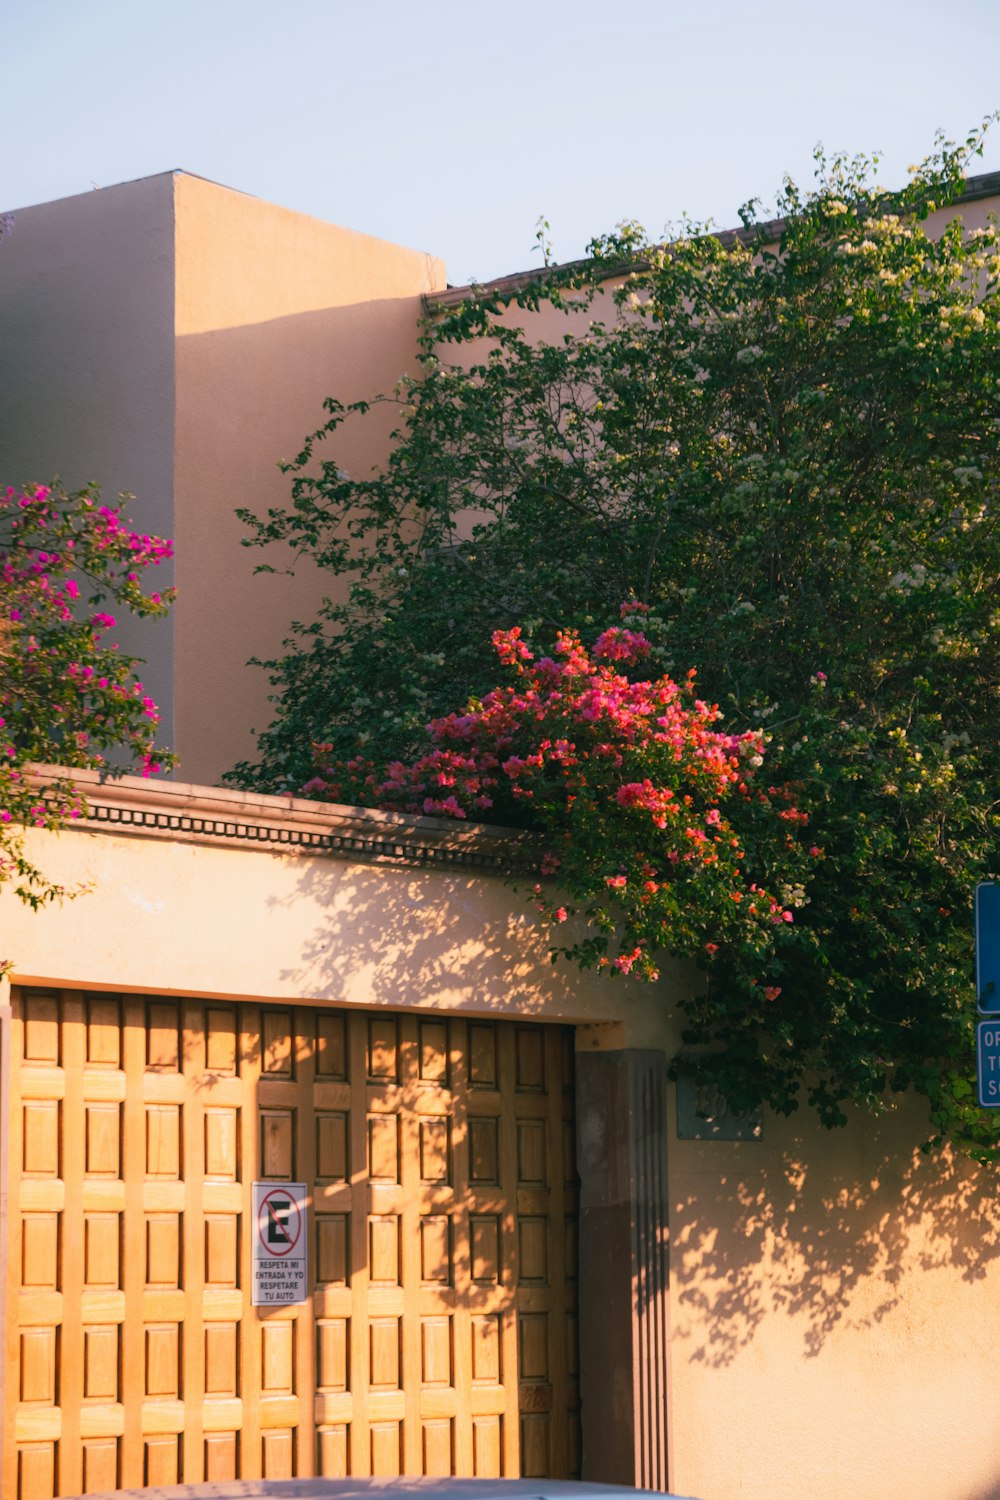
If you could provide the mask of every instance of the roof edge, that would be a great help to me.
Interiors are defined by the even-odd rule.
[[[583,271],[594,263],[591,258],[582,258],[545,268],[537,267],[530,270],[510,274],[481,283],[472,283],[425,295],[424,304],[427,312],[443,311],[460,305],[472,295],[513,296],[528,286],[550,279],[554,273],[570,274]],[[783,217],[757,223],[750,230],[742,227],[718,231],[714,234],[723,246],[754,243],[762,233],[768,239],[779,239],[787,223]],[[964,191],[953,200],[954,205],[1000,195],[1000,171],[967,177]],[[643,269],[646,263],[639,258],[608,270],[600,276],[600,280],[608,280],[627,271]]]

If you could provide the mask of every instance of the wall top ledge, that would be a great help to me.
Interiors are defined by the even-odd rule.
[[[532,833],[480,823],[457,824],[449,820],[318,802],[292,796],[271,795],[131,776],[105,778],[99,771],[38,765],[31,774],[40,787],[59,777],[72,783],[85,800],[86,812],[72,827],[92,832],[155,837],[284,854],[327,855],[348,859],[413,866],[482,868],[506,875],[533,872],[541,856],[540,842]]]
[[[423,299],[425,310],[430,315],[458,306],[477,297],[496,297],[513,296],[525,288],[554,278],[554,273],[569,275],[586,275],[594,263],[587,257],[547,267],[538,266],[526,271],[512,273],[484,282],[449,287],[442,291],[425,294]],[[785,218],[776,218],[755,224],[750,228],[733,228],[711,232],[726,249],[738,244],[755,245],[760,237],[769,242],[778,242],[786,226]],[[956,208],[964,204],[1000,195],[1000,171],[967,176],[965,188],[946,208]],[[649,263],[640,256],[630,262],[624,262],[604,269],[599,276],[599,280],[608,280],[647,268]]]

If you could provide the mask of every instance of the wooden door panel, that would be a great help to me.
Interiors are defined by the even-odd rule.
[[[573,1476],[577,1471],[576,1225],[571,1032],[524,1023],[31,990],[14,993],[10,1119],[9,1349],[3,1494],[36,1500],[106,1488],[262,1477],[377,1475]],[[256,1309],[249,1304],[251,1183],[262,1178],[308,1183],[309,1300],[300,1306]]]

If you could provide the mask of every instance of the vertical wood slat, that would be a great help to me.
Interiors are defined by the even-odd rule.
[[[350,1353],[352,1400],[349,1442],[351,1475],[363,1477],[371,1473],[370,1432],[368,1415],[369,1349],[367,1306],[369,1283],[368,1246],[368,1217],[370,1205],[367,1156],[367,1014],[354,1012],[348,1018],[349,1071],[352,1127],[350,1133],[351,1216],[349,1242],[349,1273],[351,1294]]]
[[[86,1162],[86,1140],[83,1092],[86,1051],[86,1018],[82,993],[63,993],[61,1051],[65,1085],[62,1107],[62,1174],[64,1198],[62,1221],[62,1312],[59,1395],[61,1410],[61,1432],[57,1469],[60,1494],[73,1496],[84,1488],[80,1434],[80,1418],[84,1394],[84,1331],[82,1313],[83,1257],[71,1247],[84,1245],[83,1197]]]
[[[499,1157],[499,1175],[504,1204],[499,1262],[503,1281],[512,1294],[505,1299],[501,1320],[502,1367],[506,1402],[503,1426],[503,1476],[516,1479],[521,1473],[520,1440],[519,1340],[517,1294],[519,1279],[519,1259],[517,1209],[517,1185],[518,1179],[515,1081],[517,1076],[515,1032],[513,1026],[498,1026],[497,1031],[497,1068],[501,1099]]]
[[[316,1274],[315,1244],[310,1246],[307,1239],[307,1300],[296,1307],[293,1336],[296,1342],[294,1367],[298,1398],[298,1417],[295,1441],[295,1476],[311,1477],[316,1473],[315,1372],[316,1337],[314,1309]],[[292,1013],[292,1043],[298,1102],[296,1179],[307,1184],[306,1223],[313,1226],[315,1220],[316,1136],[314,1093],[315,1069],[315,1024],[313,1012],[297,1007]]]
[[[261,1068],[260,1008],[254,1004],[241,1007],[239,1063],[242,1092],[241,1122],[242,1198],[239,1280],[242,1292],[241,1357],[242,1425],[236,1440],[238,1451],[237,1477],[259,1477],[261,1473],[261,1438],[259,1414],[259,1393],[262,1355],[260,1318],[257,1309],[251,1306],[253,1237],[252,1208],[252,1184],[260,1175],[260,1135],[258,1096]]]
[[[472,1422],[468,1393],[472,1391],[471,1243],[468,1193],[469,1185],[468,1092],[468,1029],[465,1021],[453,1021],[451,1025],[449,1068],[452,1103],[454,1210],[452,1220],[452,1270],[454,1294],[454,1385],[457,1394],[455,1428],[455,1474],[465,1476],[474,1473]]]
[[[646,1080],[641,1069],[633,1066],[630,1071],[633,1094],[631,1116],[632,1130],[630,1142],[635,1178],[643,1186],[637,1194],[633,1222],[633,1303],[636,1309],[636,1327],[639,1356],[637,1363],[637,1421],[635,1425],[636,1475],[644,1480],[650,1475],[651,1449],[649,1423],[651,1398],[649,1375],[651,1367],[650,1328],[646,1314],[649,1295],[649,1227],[650,1207],[648,1189],[648,1165],[645,1148],[646,1144],[648,1101],[646,1097]]]
[[[183,1474],[186,1484],[204,1479],[204,1452],[202,1415],[205,1390],[204,1335],[204,1297],[205,1263],[203,1193],[205,1165],[204,1141],[205,1123],[202,1088],[206,1067],[205,1008],[202,1002],[187,1000],[180,1006],[181,1064],[185,1085],[182,1129],[182,1176],[184,1181],[183,1260],[184,1317],[182,1331],[184,1430],[181,1440],[183,1455]]]
[[[639,1053],[630,1058],[630,1089],[633,1105],[630,1115],[630,1138],[635,1204],[632,1246],[635,1319],[638,1349],[637,1372],[637,1419],[635,1426],[636,1482],[648,1488],[663,1488],[667,1483],[667,1363],[669,1347],[668,1326],[667,1203],[665,1157],[666,1128],[665,1069],[662,1057]]]
[[[563,1128],[562,1108],[563,1082],[562,1033],[560,1028],[548,1027],[543,1032],[547,1086],[548,1190],[547,1265],[549,1292],[548,1337],[548,1369],[553,1395],[552,1425],[550,1442],[552,1471],[557,1474],[568,1474],[570,1461],[567,1409],[566,1338],[566,1287],[565,1262]]]
[[[404,1395],[403,1444],[403,1473],[415,1475],[423,1472],[421,1405],[422,1365],[420,1298],[420,1231],[418,1207],[420,1192],[420,1123],[416,1108],[418,1096],[420,1059],[417,1017],[400,1017],[398,1048],[398,1067],[404,1107],[399,1115],[402,1205],[399,1221],[401,1273],[403,1296],[401,1385]]]
[[[124,1321],[122,1327],[122,1385],[125,1408],[121,1455],[121,1486],[140,1487],[144,1482],[143,1419],[143,1394],[145,1390],[144,1308],[145,1242],[144,1192],[146,1165],[146,1125],[144,1092],[146,1053],[145,1002],[139,997],[129,996],[124,999],[123,1064],[125,1075],[125,1097],[122,1144],[125,1197],[122,1269],[124,1296]]]
[[[579,1271],[579,1182],[576,1158],[575,1081],[576,1068],[574,1032],[568,1027],[563,1029],[561,1089],[563,1113],[563,1181],[559,1196],[559,1211],[562,1216],[560,1239],[568,1325],[564,1354],[570,1402],[567,1408],[567,1460],[566,1477],[580,1480],[582,1471],[582,1450],[579,1341],[580,1315]]]
[[[12,1126],[11,1087],[12,1074],[11,1055],[14,997],[11,993],[11,1004],[0,1003],[0,1328],[5,1331],[15,1320],[13,1314],[15,1304],[9,1297],[7,1285],[13,1238],[11,1233],[10,1160]],[[0,1494],[6,1483],[4,1455],[15,1446],[14,1434],[8,1418],[10,1363],[5,1357],[0,1364]],[[0,981],[0,1002],[3,998],[5,982]],[[6,1348],[0,1348],[0,1353],[6,1353]]]
[[[8,1226],[5,1299],[7,1314],[5,1324],[4,1436],[0,1493],[16,1496],[18,1481],[18,1446],[15,1440],[15,1426],[19,1395],[20,1358],[18,1305],[21,1285],[21,1224],[20,1197],[23,1136],[20,1078],[23,1060],[24,1008],[23,991],[13,990],[12,995],[12,1013],[9,1031],[10,1066],[8,1075],[9,1085],[3,1100],[6,1115],[7,1153]]]
[[[583,1329],[581,1371],[583,1409],[608,1412],[605,1425],[586,1424],[583,1435],[584,1470],[606,1474],[609,1481],[655,1490],[667,1485],[668,1309],[668,1205],[666,1187],[666,1060],[662,1052],[634,1049],[613,1053],[585,1053],[576,1058],[581,1117],[589,1123],[581,1136],[577,1158],[581,1177],[580,1297],[584,1307],[604,1296],[605,1313]],[[614,1363],[601,1362],[609,1336],[618,1344]]]

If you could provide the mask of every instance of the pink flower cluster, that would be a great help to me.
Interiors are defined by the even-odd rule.
[[[623,945],[611,968],[654,977],[654,951],[682,940],[690,951],[714,951],[717,946],[691,937],[708,912],[721,937],[742,938],[793,920],[791,910],[747,877],[745,846],[725,810],[731,805],[760,810],[779,849],[792,848],[793,829],[806,819],[783,788],[758,789],[754,780],[766,750],[761,732],[727,733],[719,727],[720,709],[695,696],[693,671],[681,683],[666,676],[636,680],[633,674],[651,650],[645,633],[615,625],[600,633],[590,651],[572,630],[558,633],[552,655],[537,658],[518,627],[495,632],[492,645],[513,680],[459,711],[428,724],[429,748],[412,762],[395,762],[381,769],[366,756],[332,764],[330,746],[316,746],[316,774],[303,789],[306,795],[452,818],[489,816],[500,822],[525,822],[554,835],[558,853],[548,850],[541,869],[582,902],[576,908],[536,890],[534,904],[557,926],[579,911],[602,932],[620,931]],[[643,614],[645,608],[633,602],[622,606],[622,619]]]
[[[24,490],[0,489],[0,721],[0,824],[55,826],[79,815],[80,808],[55,788],[42,798],[30,791],[20,769],[28,762],[50,762],[69,767],[102,766],[107,750],[121,751],[146,774],[160,770],[166,759],[154,749],[153,734],[159,718],[156,705],[133,673],[136,661],[102,638],[117,627],[118,611],[154,616],[167,612],[174,590],[144,595],[139,579],[147,569],[164,563],[173,555],[171,542],[134,530],[124,519],[120,505],[103,505],[92,487],[71,495],[41,484]]]

